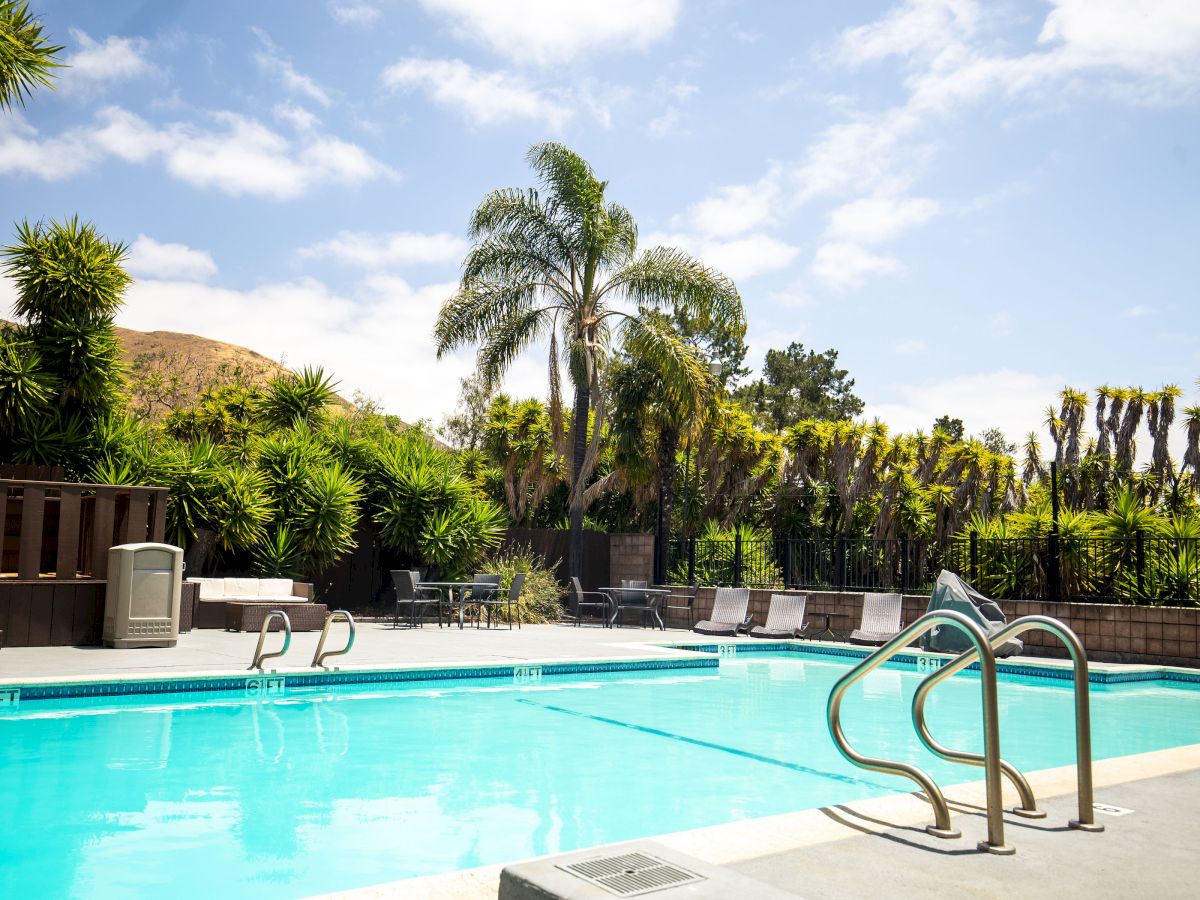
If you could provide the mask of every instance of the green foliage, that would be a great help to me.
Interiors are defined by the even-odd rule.
[[[515,618],[524,624],[554,622],[559,620],[562,610],[562,588],[555,575],[548,567],[544,558],[527,546],[513,546],[493,553],[479,563],[480,571],[501,575],[501,593],[509,591],[514,574],[522,572],[526,574],[518,604],[514,608]],[[508,612],[504,606],[492,610],[493,619],[499,616],[501,621],[507,621]]]
[[[53,399],[57,394],[57,381],[54,376],[44,370],[40,355],[30,342],[11,338],[7,332],[0,335],[0,419],[8,424],[8,428],[18,429],[28,425],[48,412]]]
[[[832,348],[822,353],[806,350],[800,342],[793,342],[784,350],[768,350],[764,361],[763,378],[749,383],[737,390],[735,396],[751,413],[760,427],[780,432],[802,420],[839,420],[852,418],[863,412],[863,402],[853,393],[854,379],[848,378],[848,371],[837,367],[838,352]]]
[[[743,545],[742,570],[745,577],[752,580],[755,585],[782,586],[784,581],[782,568],[775,559],[771,548],[775,548],[775,542],[769,530],[742,523],[724,528],[711,519],[696,537],[694,580],[702,585],[730,585],[734,583],[738,537]],[[677,560],[669,575],[673,584],[688,584],[688,559]]]
[[[294,578],[302,574],[301,564],[302,552],[299,540],[286,525],[277,525],[254,550],[252,568],[258,577],[273,578]]]
[[[306,367],[298,373],[293,373],[273,379],[259,403],[259,410],[268,428],[281,429],[298,425],[314,426],[318,424],[327,407],[334,403],[337,397],[333,379],[325,375],[323,369]]]
[[[940,432],[948,436],[951,441],[961,441],[965,432],[965,427],[961,418],[953,417],[949,415],[942,415],[935,420],[933,424],[933,430]]]
[[[56,59],[64,47],[50,44],[44,33],[42,23],[30,12],[27,0],[0,0],[0,109],[10,110],[15,106],[24,106],[26,100],[37,87],[53,87],[54,70],[62,66]]]

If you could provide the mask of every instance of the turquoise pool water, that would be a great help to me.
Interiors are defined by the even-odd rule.
[[[290,690],[285,698],[258,700],[219,694],[22,702],[17,712],[0,715],[0,897],[89,897],[253,898],[296,897],[912,789],[910,782],[857,769],[840,759],[827,734],[823,713],[829,689],[851,662],[789,653],[723,659],[720,668],[550,677],[525,688],[500,679]],[[1098,759],[1200,742],[1200,688],[1157,681],[1092,687],[1095,747]],[[848,735],[862,751],[919,763],[944,785],[974,779],[979,771],[939,762],[916,746],[908,719],[908,703],[920,675],[885,666],[852,690],[843,709]],[[1029,771],[1073,762],[1071,694],[1067,683],[1006,676],[1001,687],[1004,756]],[[928,705],[932,730],[949,746],[979,746],[978,680],[968,673],[943,684]]]

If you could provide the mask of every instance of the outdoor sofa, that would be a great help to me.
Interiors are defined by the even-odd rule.
[[[250,631],[259,629],[267,612],[274,609],[281,609],[287,613],[293,631],[319,630],[324,624],[327,606],[312,602],[312,584],[286,579],[229,577],[225,578],[188,578],[187,582],[198,584],[199,590],[194,611],[193,621],[196,628],[223,628],[236,631]],[[271,631],[282,627],[277,619],[271,626]]]

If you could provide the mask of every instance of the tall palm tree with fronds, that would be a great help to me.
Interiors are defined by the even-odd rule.
[[[468,232],[474,244],[464,261],[460,288],[441,308],[434,332],[439,356],[466,345],[478,345],[477,367],[485,383],[493,386],[522,353],[544,339],[549,343],[549,403],[555,434],[561,433],[560,362],[564,362],[574,393],[574,409],[567,438],[570,538],[569,571],[578,576],[582,567],[582,533],[586,486],[599,458],[604,399],[601,380],[610,344],[617,331],[627,347],[679,382],[701,383],[708,375],[695,354],[662,317],[639,315],[640,309],[675,309],[704,325],[714,323],[740,336],[746,329],[741,301],[732,281],[680,250],[661,247],[638,251],[635,219],[625,207],[605,199],[607,183],[598,180],[588,162],[560,143],[543,143],[532,146],[526,158],[538,176],[541,190],[499,189],[487,195],[472,215]]]
[[[52,87],[55,68],[62,66],[55,59],[64,48],[50,44],[44,35],[41,22],[31,13],[26,0],[0,0],[0,110],[7,110],[17,106],[23,107],[26,99],[38,87]]]

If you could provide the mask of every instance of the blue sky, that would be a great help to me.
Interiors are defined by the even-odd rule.
[[[35,0],[34,7],[72,62],[57,92],[40,92],[23,113],[0,115],[0,219],[83,216],[132,246],[130,266],[139,279],[118,322],[131,328],[187,331],[242,344],[293,365],[322,364],[405,419],[440,418],[452,408],[471,353],[434,362],[429,334],[438,306],[453,288],[469,212],[488,189],[531,183],[522,154],[536,140],[561,139],[586,157],[638,220],[643,245],[672,242],[733,276],[747,305],[752,363],[790,341],[839,350],[872,414],[908,430],[950,411],[976,431],[997,424],[1015,439],[1038,424],[1061,386],[1180,384],[1193,403],[1200,369],[1200,4],[1192,0],[1054,0],[1050,2],[744,3],[676,0],[512,0],[106,1]],[[544,352],[517,365],[508,384],[516,392],[544,393]],[[0,281],[0,312],[12,290]]]

